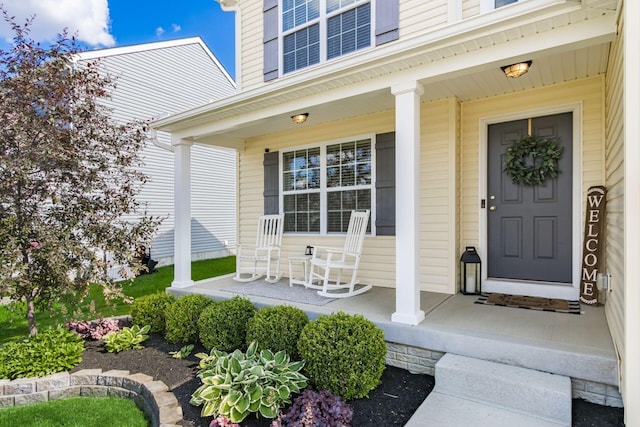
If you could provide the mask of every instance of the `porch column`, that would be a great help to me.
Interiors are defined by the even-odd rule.
[[[425,315],[420,306],[419,252],[420,248],[419,228],[420,164],[420,97],[423,93],[423,88],[418,82],[412,81],[392,86],[391,91],[395,96],[396,118],[396,260],[396,310],[391,319],[394,322],[417,325],[424,319]]]
[[[194,283],[191,279],[191,192],[190,159],[190,151],[192,143],[178,138],[172,137],[172,144],[174,148],[174,279],[171,286],[175,288],[182,288],[190,286]]]

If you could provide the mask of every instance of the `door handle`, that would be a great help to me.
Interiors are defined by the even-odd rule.
[[[493,205],[489,207],[489,210],[492,211],[496,211],[497,209],[498,208],[494,205]]]

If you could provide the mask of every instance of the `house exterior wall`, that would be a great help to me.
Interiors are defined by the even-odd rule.
[[[401,0],[399,6],[400,38],[410,38],[418,34],[434,30],[447,24],[448,22],[448,0]]]
[[[243,90],[250,90],[269,84],[269,82],[264,83],[263,70],[263,1],[251,0],[239,1],[240,15],[241,37],[239,57],[241,68],[237,71],[241,76]],[[441,28],[449,23],[449,12],[451,0],[399,0],[399,25],[400,39],[406,39]],[[455,8],[460,8],[463,20],[480,14],[480,0],[458,0],[460,4],[456,3]],[[319,64],[308,68],[315,69],[323,64]]]
[[[240,62],[241,66],[240,70],[236,70],[237,73],[241,73],[242,86],[245,91],[265,84],[263,80],[263,11],[263,1],[250,0],[239,2],[241,11],[240,18],[241,31],[237,34],[241,34],[240,53]]]
[[[479,160],[480,118],[502,115],[523,109],[521,93],[462,103],[454,99],[421,104],[421,168],[420,235],[421,241],[420,290],[448,293],[458,292],[458,259],[462,248],[470,245],[479,246]],[[247,141],[246,148],[240,155],[240,175],[239,242],[250,243],[255,239],[256,218],[263,213],[263,178],[262,160],[265,147],[273,151],[367,133],[380,133],[392,131],[395,125],[392,112],[376,114],[324,125],[307,127],[303,130],[270,135]],[[582,148],[579,154],[582,159],[582,194],[592,185],[601,185],[604,181],[604,161],[603,157],[604,119],[603,78],[597,77],[526,92],[527,109],[536,110],[561,105],[578,103],[582,105],[581,138]],[[377,236],[366,238],[359,277],[361,282],[378,286],[395,287],[395,237]],[[289,235],[283,238],[283,267],[287,256],[301,253],[307,245],[341,246],[341,238],[311,235]]]
[[[464,19],[480,14],[480,0],[462,0],[462,18]]]
[[[459,138],[458,132],[460,104],[455,98],[433,103],[423,104],[421,112],[421,187],[420,220],[421,226],[420,281],[422,290],[446,293],[455,293],[456,270],[459,256],[456,237],[458,226],[456,222],[457,205],[456,200],[456,154]]]
[[[247,140],[245,150],[240,152],[239,167],[239,243],[250,244],[255,242],[257,219],[263,212],[263,155],[266,148],[273,152],[294,147],[346,137],[371,133],[382,133],[394,131],[395,117],[392,111],[331,123],[326,125],[312,126],[289,132],[273,134],[258,138]],[[365,239],[359,273],[359,280],[363,283],[371,283],[380,286],[393,287],[395,280],[395,238],[390,235]],[[307,245],[344,246],[344,236],[295,235],[286,233],[283,238],[281,269],[286,268],[286,257],[303,254]]]
[[[595,77],[538,89],[463,103],[462,108],[462,133],[460,171],[461,246],[473,245],[479,247],[479,200],[485,196],[480,194],[479,179],[480,155],[479,151],[480,129],[480,119],[509,114],[520,111],[535,111],[560,105],[580,103],[582,107],[581,129],[582,134],[573,136],[581,138],[581,153],[573,153],[582,157],[582,189],[580,222],[584,221],[584,202],[587,189],[591,186],[604,184],[604,96],[603,77]]]
[[[446,293],[455,293],[454,284],[457,264],[456,185],[456,151],[458,136],[459,103],[454,99],[421,105],[421,186],[422,190],[420,235],[422,243],[420,271],[421,289]],[[389,111],[334,123],[304,128],[304,130],[275,134],[247,141],[246,148],[240,155],[239,178],[240,182],[239,207],[239,242],[249,244],[254,241],[258,216],[263,213],[263,154],[266,148],[273,152],[293,147],[369,133],[383,133],[393,131],[395,124],[394,111]],[[363,283],[386,287],[395,287],[395,237],[391,236],[366,237],[358,279]],[[281,268],[286,267],[286,257],[303,253],[307,245],[341,246],[344,242],[342,237],[284,234]]]
[[[606,137],[605,154],[607,198],[605,233],[605,267],[604,272],[610,273],[612,277],[613,292],[606,294],[605,312],[614,343],[620,357],[625,354],[624,327],[625,270],[624,266],[625,262],[624,247],[625,240],[624,211],[625,206],[624,199],[624,88],[623,56],[624,42],[623,38],[624,30],[624,15],[621,15],[618,36],[611,46],[609,63],[605,81],[606,91]]]
[[[165,114],[184,110],[236,93],[232,83],[216,65],[200,44],[195,43],[144,50],[114,55],[107,49],[100,62],[102,69],[118,77],[116,89],[107,104],[113,109],[113,117],[123,122],[135,119],[146,120]],[[229,247],[235,245],[236,235],[236,151],[194,145],[192,160],[192,248],[194,260],[226,255]],[[173,263],[174,239],[174,218],[173,153],[158,147],[149,140],[143,150],[144,170],[149,179],[139,195],[139,200],[148,204],[148,214],[165,218],[152,244],[152,258],[159,260],[161,265]],[[170,144],[170,134],[158,132],[159,143]]]

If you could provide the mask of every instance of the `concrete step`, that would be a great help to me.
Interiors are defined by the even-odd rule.
[[[491,406],[484,404],[447,395],[433,391],[415,413],[404,427],[514,427],[557,427],[565,425]]]
[[[571,426],[571,383],[570,378],[542,372],[448,353],[440,359],[435,368],[436,386],[432,392],[411,419],[407,426],[485,426]]]

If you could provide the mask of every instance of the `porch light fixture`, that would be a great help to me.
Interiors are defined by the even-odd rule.
[[[309,113],[300,113],[302,114],[298,114],[291,116],[292,121],[297,124],[301,124],[305,123],[309,115]]]
[[[461,292],[466,295],[481,294],[481,260],[474,246],[468,246],[461,256],[460,261],[461,262],[460,269],[460,282]]]
[[[501,67],[506,77],[515,78],[519,77],[528,72],[529,67],[532,65],[532,61],[531,60],[523,62]]]

